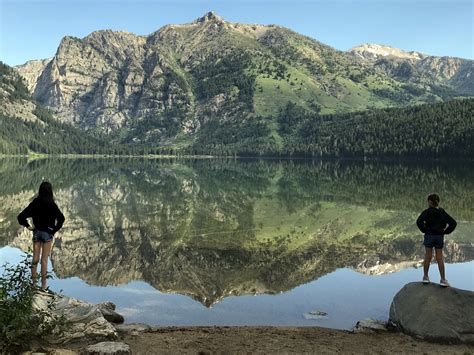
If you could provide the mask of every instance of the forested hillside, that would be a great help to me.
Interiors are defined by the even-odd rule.
[[[286,132],[284,145],[288,147],[288,153],[293,154],[324,156],[381,156],[456,157],[474,157],[474,99],[465,99],[430,105],[425,105],[406,108],[396,108],[326,116],[319,117],[300,115],[289,108],[289,114],[282,113],[279,120],[283,125],[287,118],[300,121]]]
[[[462,99],[442,103],[401,108],[382,109],[341,114],[321,115],[303,109],[293,103],[289,103],[276,117],[259,118],[242,126],[217,125],[201,131],[193,148],[195,153],[208,152],[216,154],[305,156],[312,157],[430,157],[434,158],[445,157],[474,157],[474,99]],[[272,131],[277,120],[277,134]]]

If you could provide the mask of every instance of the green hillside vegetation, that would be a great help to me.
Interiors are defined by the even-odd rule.
[[[473,119],[474,99],[462,99],[430,105],[423,105],[404,108],[391,108],[357,112],[322,115],[309,111],[290,101],[279,113],[277,117],[262,117],[242,127],[227,123],[213,125],[208,131],[205,126],[199,133],[191,151],[197,153],[206,153],[229,155],[266,155],[320,157],[455,157],[473,158],[474,154],[474,124]],[[252,127],[258,121],[258,128]]]
[[[53,119],[49,111],[37,105],[35,114],[41,122],[30,122],[19,119],[6,116],[0,113],[0,154],[13,155],[21,155],[34,153],[55,154],[86,154],[109,153],[114,152],[113,148],[109,148],[108,143],[84,134],[83,132],[67,124],[61,123]]]

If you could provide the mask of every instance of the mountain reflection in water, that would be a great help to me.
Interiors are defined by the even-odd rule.
[[[425,207],[426,194],[435,191],[441,195],[441,203],[459,222],[457,230],[446,238],[446,262],[474,260],[474,212],[470,199],[474,194],[474,169],[467,164],[376,163],[336,161],[188,160],[121,159],[48,159],[29,161],[21,159],[2,159],[0,171],[0,245],[16,246],[26,251],[31,245],[31,233],[18,227],[16,216],[32,197],[43,178],[52,181],[58,204],[66,216],[66,223],[57,236],[52,261],[56,275],[61,278],[76,276],[93,285],[116,285],[142,279],[160,291],[189,295],[208,307],[228,295],[267,293],[271,294],[285,291],[341,268],[351,268],[370,274],[393,272],[409,266],[418,265],[422,258],[421,235],[413,221]]]

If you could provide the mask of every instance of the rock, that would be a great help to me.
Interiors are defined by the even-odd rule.
[[[203,23],[211,21],[223,22],[223,19],[219,16],[213,11],[210,11],[203,16],[195,20],[194,23]]]
[[[420,282],[415,282],[405,285],[394,298],[391,305],[389,322],[402,332],[429,341],[449,343],[467,343],[474,344],[474,292],[452,288],[443,288],[433,283],[425,285]]]
[[[62,316],[66,320],[66,324],[61,331],[58,329],[53,330],[50,335],[44,337],[44,340],[52,344],[59,344],[66,343],[72,340],[93,340],[116,339],[118,335],[114,327],[103,316],[98,306],[69,297],[55,294],[50,294],[39,292],[34,296],[33,303],[34,310],[45,312],[48,319],[55,320],[59,320]]]
[[[90,355],[124,355],[131,354],[130,348],[127,344],[120,342],[103,342],[88,346],[86,349],[85,354]]]
[[[327,313],[323,311],[317,310],[313,311],[311,311],[307,313],[304,313],[303,316],[306,319],[322,319],[327,318]]]
[[[79,353],[75,351],[69,349],[65,349],[59,348],[57,349],[47,349],[43,350],[29,351],[21,353],[21,355],[78,355]]]
[[[116,305],[111,302],[105,302],[97,305],[104,318],[108,321],[114,323],[122,323],[125,321],[124,320],[123,316],[116,312],[115,311]]]
[[[113,302],[107,301],[108,302],[103,302],[97,305],[101,308],[104,308],[110,310],[115,311],[116,307],[116,306]]]
[[[108,321],[112,323],[123,323],[124,321],[124,317],[116,312],[106,309],[99,308],[104,318]]]
[[[371,319],[363,319],[365,320],[358,321],[355,326],[352,330],[353,333],[370,333],[368,334],[387,331],[387,323],[382,321]]]
[[[137,335],[141,333],[149,332],[151,329],[150,325],[139,323],[134,323],[130,324],[125,324],[115,325],[116,330],[117,330],[120,335],[128,334],[133,335]]]

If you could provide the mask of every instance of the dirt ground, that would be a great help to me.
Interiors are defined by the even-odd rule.
[[[424,342],[399,333],[367,334],[354,334],[346,331],[314,327],[295,328],[291,327],[164,327],[154,329],[150,332],[133,335],[126,335],[117,340],[128,344],[131,348],[132,354],[163,354],[194,353],[198,354],[215,353],[274,353],[363,354],[466,354],[474,354],[474,346],[462,345],[445,345]],[[77,344],[74,350],[81,350]]]

